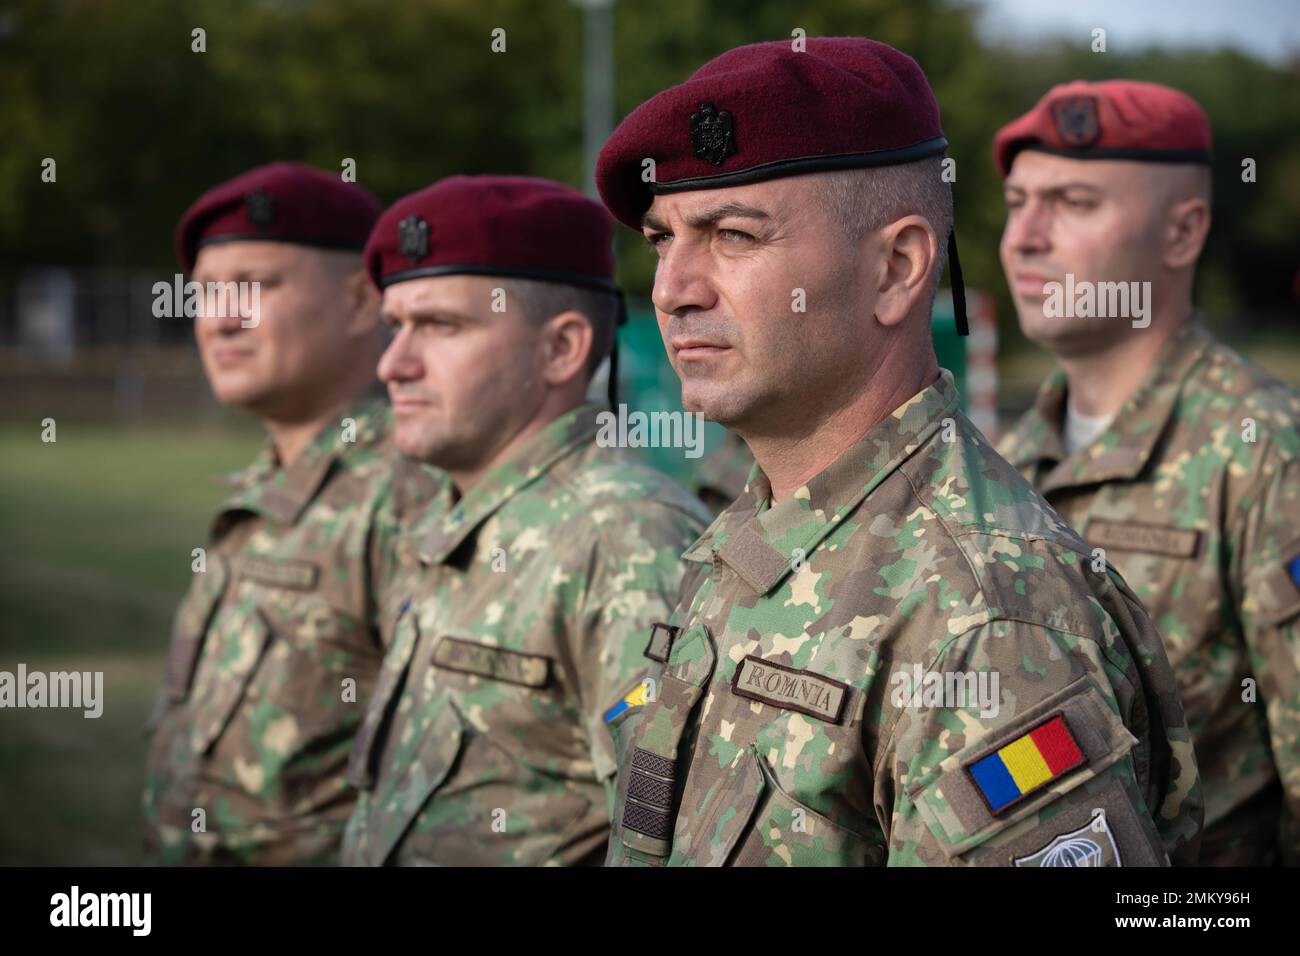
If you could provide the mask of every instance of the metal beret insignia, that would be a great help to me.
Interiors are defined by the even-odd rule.
[[[1057,132],[1063,142],[1073,147],[1080,148],[1092,145],[1099,137],[1101,132],[1098,114],[1098,106],[1096,98],[1091,96],[1072,96],[1057,100],[1052,104],[1051,109]]]
[[[429,225],[425,220],[412,213],[398,223],[399,252],[410,260],[412,264],[416,264],[429,253]]]
[[[707,161],[715,166],[721,165],[726,157],[736,153],[735,138],[735,123],[733,115],[727,111],[718,111],[713,103],[702,103],[698,112],[692,113],[690,118],[691,141],[696,156]]]
[[[268,193],[262,190],[256,190],[245,196],[246,212],[247,217],[252,224],[259,226],[268,226],[274,221],[274,198]]]

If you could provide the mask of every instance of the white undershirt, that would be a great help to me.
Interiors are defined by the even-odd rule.
[[[1067,455],[1072,455],[1092,444],[1110,425],[1115,416],[1089,416],[1078,412],[1071,398],[1067,398],[1067,403],[1064,434],[1064,442]]]

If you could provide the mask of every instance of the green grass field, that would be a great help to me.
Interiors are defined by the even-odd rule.
[[[142,729],[159,684],[172,610],[190,579],[190,549],[203,544],[207,522],[224,491],[211,477],[244,466],[260,443],[256,432],[202,431],[181,428],[139,430],[59,422],[56,443],[42,444],[38,426],[0,426],[0,670],[13,672],[21,661],[31,670],[103,671],[103,715],[89,720],[78,710],[0,710],[0,864],[130,864],[140,862],[139,802],[146,742]]]

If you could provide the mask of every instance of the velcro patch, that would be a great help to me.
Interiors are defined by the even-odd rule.
[[[1298,589],[1300,589],[1300,555],[1298,555],[1287,563],[1287,568],[1289,576]]]
[[[313,562],[289,559],[277,559],[246,557],[239,564],[241,578],[270,586],[298,590],[310,590],[314,588],[319,577],[319,566]]]
[[[434,649],[432,660],[433,665],[444,669],[466,673],[533,688],[544,688],[550,681],[550,659],[544,656],[517,652],[450,637],[443,637]]]
[[[1199,530],[1100,520],[1089,519],[1083,536],[1091,544],[1097,547],[1181,557],[1193,557],[1197,553],[1200,534]]]
[[[670,654],[673,643],[680,632],[681,628],[661,622],[653,622],[651,626],[651,634],[649,642],[644,652],[644,656],[660,663],[666,663]]]
[[[639,748],[634,748],[622,824],[626,828],[654,839],[665,840],[670,838],[673,830],[672,797],[674,790],[675,767],[671,760]]]
[[[1024,856],[1013,857],[1014,867],[1118,867],[1123,866],[1118,847],[1103,808],[1098,808],[1089,823],[1077,829],[1057,835],[1047,844],[1036,851]]]
[[[1058,712],[1044,719],[1029,730],[991,752],[964,765],[992,814],[997,816],[1068,772],[1083,765],[1086,760],[1062,713]]]
[[[797,711],[830,723],[839,723],[849,694],[848,685],[805,670],[798,670],[751,655],[742,660],[733,679],[732,690],[736,695],[786,709]]]

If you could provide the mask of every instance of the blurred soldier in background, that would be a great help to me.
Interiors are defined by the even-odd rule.
[[[1055,86],[1033,109],[998,132],[993,152],[1005,180],[1008,216],[1000,251],[1024,333],[1056,356],[1061,366],[1042,386],[1035,405],[1002,440],[1000,449],[1087,541],[1118,569],[1145,604],[1166,643],[1194,740],[1206,801],[1202,864],[1300,863],[1300,431],[1300,395],[1214,338],[1197,319],[1192,300],[1194,270],[1210,227],[1210,125],[1199,105],[1179,91],[1146,82],[1112,81]],[[1128,309],[1102,310],[1110,289],[1123,293]],[[1073,288],[1074,302],[1051,299]]]
[[[190,590],[176,617],[149,757],[145,802],[147,851],[162,863],[335,864],[343,831],[356,796],[344,779],[353,736],[382,657],[380,609],[374,596],[395,567],[402,509],[431,499],[438,486],[432,471],[402,461],[392,452],[390,413],[375,380],[375,364],[385,344],[376,295],[362,268],[360,253],[380,206],[364,189],[309,167],[281,162],[253,170],[207,192],[184,214],[177,231],[178,256],[194,281],[221,292],[224,307],[206,294],[194,327],[204,368],[217,399],[260,418],[270,439],[252,466],[231,478],[232,494],[217,511]],[[235,306],[238,301],[255,304],[250,316]]]

